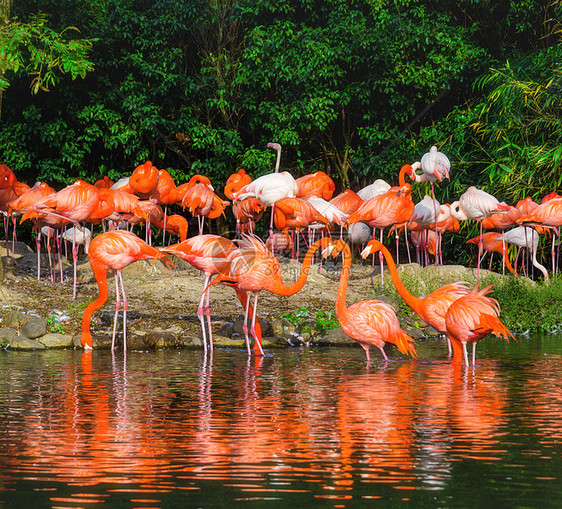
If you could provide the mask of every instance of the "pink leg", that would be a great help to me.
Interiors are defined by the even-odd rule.
[[[254,304],[252,320],[251,328],[251,332],[254,338],[255,344],[257,344],[259,348],[260,355],[264,356],[263,348],[262,350],[261,344],[257,337],[255,329],[255,325],[257,310],[257,306],[258,294],[256,293],[254,297]]]
[[[212,331],[210,313],[210,307],[209,303],[210,297],[210,288],[207,288],[206,297],[206,302],[205,311],[207,318],[208,330],[209,342],[209,346],[211,353],[213,350],[213,346]]]
[[[476,346],[476,342],[473,342],[472,347],[473,345],[472,359],[472,363],[474,367],[475,364],[475,356]]]
[[[73,243],[72,247],[73,261],[73,300],[76,300],[77,272],[77,265],[78,251],[78,247],[76,243],[76,225],[73,230]]]
[[[37,259],[37,278],[38,282],[40,280],[41,270],[40,256],[41,242],[41,230],[38,230],[36,237],[36,241]]]
[[[379,255],[381,270],[381,293],[385,292],[384,291],[384,265],[383,267],[384,260],[384,256],[382,252],[383,251],[379,251]],[[383,230],[381,227],[380,232],[380,242],[382,245],[383,241]]]
[[[384,345],[383,347],[379,347],[380,350],[385,360],[385,361],[389,361],[388,357],[387,356],[385,351],[384,350]]]
[[[203,306],[206,290],[201,295],[200,302],[197,311],[197,315],[200,321],[202,329],[202,339],[204,350],[204,352],[207,352],[207,343],[205,331],[204,310]],[[209,284],[210,276],[205,276],[204,288],[207,288],[208,284]]]
[[[121,303],[120,299],[119,288],[118,275],[119,271],[115,271],[114,275],[115,283],[115,294],[116,302],[115,306],[114,323],[112,337],[112,343],[111,347],[112,351],[115,349],[116,327],[117,329],[118,314],[120,307]]]
[[[124,285],[121,271],[118,271],[120,283],[121,283],[121,287],[123,299],[123,339],[124,349],[125,355],[127,348],[126,328],[127,318],[127,312],[128,304],[124,288]]]
[[[248,293],[248,298],[247,303],[245,309],[245,314],[244,319],[243,330],[245,335],[245,339],[248,353],[248,355],[251,355],[251,351],[248,332],[248,325],[247,325],[249,309],[250,299],[250,292],[246,292]]]
[[[467,350],[466,343],[464,342],[462,343],[463,347],[463,355],[465,363],[465,364],[468,368],[469,364],[468,355]]]
[[[408,262],[411,263],[411,257],[409,244],[408,239],[408,233],[407,226],[405,223],[404,232],[406,245],[407,249],[408,257]]]

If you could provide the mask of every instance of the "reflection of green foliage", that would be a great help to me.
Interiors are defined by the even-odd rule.
[[[324,333],[326,331],[339,327],[339,322],[338,322],[334,311],[320,311],[314,312],[310,310],[303,305],[299,310],[282,314],[281,317],[286,319],[299,328],[300,332],[307,332],[314,336]]]

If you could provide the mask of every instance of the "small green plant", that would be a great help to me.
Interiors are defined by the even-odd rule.
[[[339,327],[339,322],[338,322],[334,311],[319,311],[315,312],[310,310],[303,305],[299,310],[282,314],[281,317],[287,319],[289,322],[298,327],[299,331],[304,333],[308,333],[312,336],[316,336],[325,332],[325,331]]]
[[[57,317],[54,315],[50,315],[47,319],[47,324],[49,332],[64,334],[61,324],[57,321]]]

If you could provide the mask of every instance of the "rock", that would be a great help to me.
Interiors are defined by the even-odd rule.
[[[53,333],[49,333],[37,339],[37,340],[48,348],[71,348],[74,346],[73,339],[74,341],[74,336],[67,334]]]
[[[41,350],[46,349],[45,345],[37,341],[21,336],[15,336],[11,341],[9,346],[10,350]]]
[[[234,323],[230,322],[225,322],[221,327],[218,332],[218,335],[225,337],[229,337],[230,338],[232,336],[234,327]]]
[[[80,339],[80,334],[77,334],[73,336],[72,342],[72,346],[75,348],[83,348]]]
[[[283,320],[273,320],[271,323],[272,335],[274,336],[278,336],[284,333],[285,332]]]
[[[14,329],[18,330],[25,324],[29,317],[24,313],[20,311],[12,310],[8,311],[4,317],[3,322],[6,327],[14,328]]]
[[[352,344],[356,342],[347,336],[340,327],[338,327],[329,331],[317,341],[318,343],[337,344]]]
[[[426,336],[439,336],[440,334],[440,332],[438,331],[433,327],[429,325],[425,326],[427,327],[423,327],[423,331]]]
[[[35,339],[46,334],[47,332],[47,321],[45,318],[36,316],[29,316],[28,319],[20,329],[20,334],[30,339]]]
[[[2,327],[4,328],[0,328],[0,345],[7,343],[10,343],[13,338],[17,336],[17,330],[13,328],[9,327]]]
[[[25,254],[29,253],[33,253],[33,250],[26,244],[22,242],[15,242],[14,249],[12,251],[12,243],[10,240],[9,247],[10,257],[17,258]],[[6,241],[0,241],[0,256],[4,257],[8,254],[6,250]]]
[[[233,334],[238,334],[244,338],[243,323],[244,325],[244,318],[241,314],[234,323],[233,328]],[[270,323],[266,320],[258,317],[262,333],[262,337],[270,336],[272,331]],[[249,317],[248,322],[248,330],[251,325],[251,320]]]
[[[407,335],[408,335],[415,340],[423,338],[425,336],[424,332],[420,329],[415,327],[407,326],[404,329]]]

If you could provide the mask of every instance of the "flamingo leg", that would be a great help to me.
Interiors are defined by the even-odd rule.
[[[255,345],[258,345],[259,355],[264,355],[263,348],[262,350],[261,342],[258,338],[256,333],[255,326],[257,310],[257,306],[258,294],[256,293],[254,297],[254,304],[252,320],[251,327],[250,331],[254,337]],[[257,351],[255,355],[258,355]]]
[[[466,343],[464,342],[462,343],[463,349],[463,356],[465,363],[465,364],[468,368],[469,364],[468,355],[467,350]]]
[[[478,270],[477,275],[477,279],[479,282],[480,278],[480,265],[483,247],[483,233],[482,222],[480,222],[480,234],[478,246],[478,257],[477,270]]]
[[[382,251],[379,251],[379,255],[381,270],[381,294],[384,294],[384,265],[383,267],[384,257]],[[383,241],[383,230],[381,227],[379,236],[380,238],[380,242],[382,245]]]
[[[77,280],[77,268],[78,250],[78,246],[76,243],[76,227],[74,227],[73,232],[73,243],[72,247],[73,261],[73,300],[76,300]]]
[[[247,349],[248,355],[251,355],[251,352],[248,331],[248,325],[247,325],[249,309],[250,301],[250,292],[247,292],[247,299],[245,307],[244,305],[245,311],[243,327]]]
[[[202,329],[202,339],[204,350],[204,352],[207,352],[207,344],[205,331],[204,310],[203,305],[206,291],[202,292],[200,302],[197,311],[197,315],[200,321]],[[209,284],[210,276],[205,276],[204,288],[207,288],[208,284]]]
[[[472,364],[474,367],[475,363],[475,356],[476,346],[476,342],[473,342],[472,347],[473,352],[472,353]]]
[[[379,347],[379,348],[383,356],[385,361],[388,362],[389,360],[384,349],[384,346],[383,346]]]
[[[210,288],[211,287],[207,288],[206,297],[205,313],[206,313],[208,327],[209,347],[209,348],[212,353],[213,349],[213,344],[212,331],[210,313],[210,303],[209,305],[210,297]],[[207,285],[208,287],[208,281],[207,283],[206,287]],[[210,277],[209,275],[209,279],[210,281]]]
[[[410,248],[408,240],[408,235],[407,226],[405,223],[404,229],[405,239],[408,256],[408,262],[411,263],[412,263],[411,258]]]
[[[123,299],[123,339],[124,349],[125,355],[127,348],[126,328],[127,320],[127,313],[128,303],[124,287],[123,277],[121,271],[118,271],[119,279],[121,284],[121,288]]]
[[[436,243],[436,247],[435,264],[439,266],[439,260],[441,256],[440,246],[438,240],[439,237],[437,225],[437,219],[438,215],[436,205],[436,200],[435,198],[433,182],[430,182],[431,189],[432,193],[432,197],[434,206],[435,218],[435,224],[434,224],[436,236],[437,238]]]
[[[116,301],[115,308],[114,321],[112,337],[112,343],[111,348],[113,352],[115,345],[116,331],[118,318],[118,314],[120,307],[121,303],[120,298],[118,280],[118,271],[114,271],[115,287],[115,295]]]
[[[41,230],[38,230],[37,234],[36,235],[36,240],[37,260],[37,278],[38,282],[40,280],[41,272],[40,253],[41,247]]]

